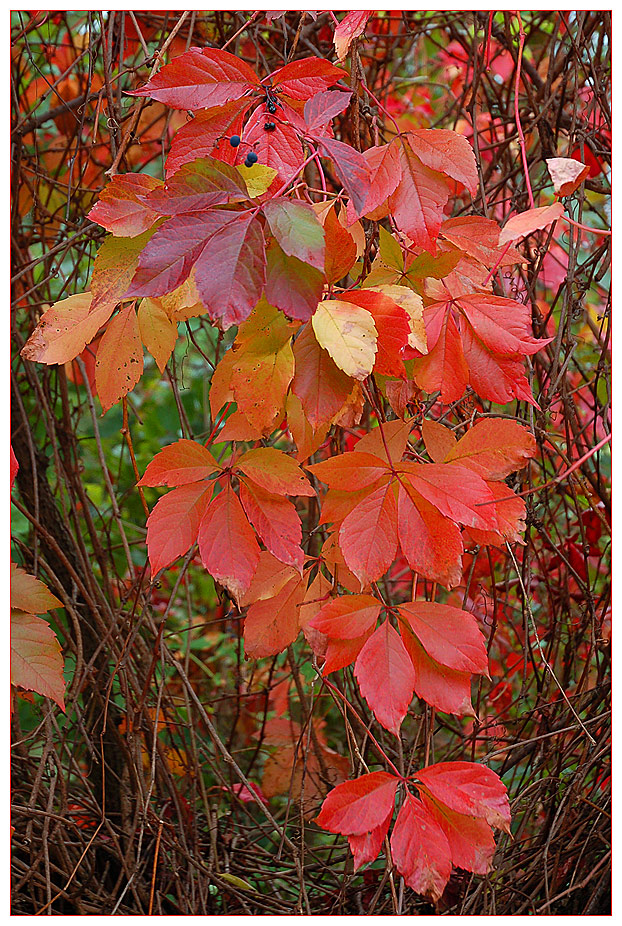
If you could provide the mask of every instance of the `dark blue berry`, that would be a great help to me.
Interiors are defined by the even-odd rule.
[[[241,140],[240,136],[236,134],[237,135],[232,135],[229,140],[232,147],[238,147],[241,141]]]
[[[274,131],[276,127],[275,123],[270,121],[269,121],[264,124],[264,130],[267,131]]]
[[[249,162],[249,166],[257,162],[258,158],[257,154],[253,151],[252,151],[247,154],[246,160]]]
[[[253,166],[253,162],[248,159],[250,158],[247,157],[244,162],[244,166],[248,168],[252,167]]]

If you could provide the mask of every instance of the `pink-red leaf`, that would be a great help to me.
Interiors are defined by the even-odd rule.
[[[382,825],[393,812],[395,796],[399,779],[383,771],[376,771],[339,785],[330,792],[324,801],[316,822],[323,828],[331,832],[348,836],[365,834]]]
[[[460,671],[488,675],[488,660],[484,636],[479,629],[475,618],[469,612],[447,605],[433,602],[415,601],[405,603],[399,606],[399,613],[407,622],[430,657],[440,664]]]
[[[358,681],[360,690],[379,723],[396,736],[399,736],[400,727],[406,715],[413,696],[415,681],[415,674],[411,660],[400,636],[387,619],[370,637],[357,657],[354,673]]]
[[[369,595],[349,595],[339,597],[324,604],[311,622],[311,626],[323,633],[331,639],[346,640],[352,640],[363,635],[374,628],[382,606],[378,600]]]
[[[381,849],[389,828],[393,814],[393,807],[383,822],[378,826],[369,832],[359,835],[352,835],[348,836],[348,842],[354,858],[354,872],[358,871],[362,865],[374,861],[377,857]]]
[[[336,174],[343,185],[357,213],[361,215],[369,190],[369,168],[366,160],[360,152],[343,142],[323,136],[317,140],[322,155],[332,160]]]
[[[407,134],[408,142],[412,150],[422,163],[433,170],[442,172],[465,186],[473,196],[477,193],[478,186],[478,175],[474,152],[470,144],[466,138],[455,131],[442,129],[415,129]]]
[[[510,832],[511,814],[506,787],[495,772],[485,766],[476,763],[460,761],[438,763],[417,771],[416,778],[435,800],[447,806],[454,812],[484,819],[488,824]]]
[[[435,901],[440,898],[449,879],[452,869],[451,850],[445,834],[433,817],[419,800],[407,794],[398,814],[391,838],[391,854],[395,865],[409,887],[419,894],[429,896]]]
[[[225,587],[236,600],[249,588],[259,561],[259,548],[254,534],[240,503],[231,486],[227,484],[223,489],[211,502],[202,519],[198,535],[199,549],[202,562],[213,578]]]
[[[346,564],[359,580],[362,588],[368,584],[379,579],[386,571],[394,560],[397,547],[397,506],[394,487],[388,483],[379,487],[369,495],[344,519],[339,532],[339,542]]]
[[[351,43],[362,34],[369,19],[372,15],[372,11],[364,11],[354,10],[346,15],[335,29],[333,39],[336,53],[339,61],[344,60],[348,53]]]
[[[302,531],[300,519],[293,504],[282,496],[269,493],[257,485],[240,480],[240,499],[246,515],[268,550],[280,561],[294,567],[301,573],[304,562],[304,555],[300,545],[302,540]]]
[[[345,72],[324,59],[316,57],[306,57],[289,63],[273,72],[270,76],[273,88],[280,88],[282,92],[293,99],[306,100],[336,83],[347,76]]]
[[[148,465],[143,476],[137,485],[146,486],[180,486],[200,481],[207,478],[221,468],[208,450],[200,443],[182,438],[176,442],[162,449]]]
[[[326,350],[319,346],[312,325],[308,323],[299,333],[293,346],[295,361],[295,373],[292,385],[292,391],[301,401],[311,427],[316,428],[330,421],[343,406],[352,390],[353,380],[338,368]]]
[[[242,135],[243,118],[252,103],[251,98],[243,97],[198,113],[195,118],[181,127],[173,138],[166,162],[167,177],[173,174],[184,165],[196,158],[213,156],[232,164],[236,156],[236,149],[230,145],[228,138],[234,134]]]
[[[212,494],[213,485],[199,482],[177,488],[160,498],[147,520],[147,543],[152,576],[155,577],[159,571],[187,552],[197,538],[200,524]]]
[[[423,804],[445,834],[450,848],[453,865],[478,874],[485,874],[490,870],[496,846],[491,828],[484,820],[456,813],[444,805],[430,798],[426,792],[422,790],[421,795]]]
[[[463,544],[461,532],[458,526],[441,513],[410,486],[407,491],[401,484],[398,490],[398,536],[401,549],[411,569],[418,574],[451,588],[459,584],[462,579],[462,562]]]
[[[158,218],[158,213],[138,198],[138,194],[143,194],[162,186],[161,181],[144,174],[130,174],[116,175],[99,195],[99,200],[88,214],[88,218],[102,226],[114,235],[134,237],[148,230]]]
[[[268,302],[292,318],[306,322],[313,315],[322,296],[324,285],[324,274],[308,264],[286,254],[275,241],[270,241],[266,251],[267,259],[265,293]]]
[[[317,93],[305,103],[303,114],[308,130],[311,134],[320,132],[335,116],[343,112],[349,104],[352,96],[352,91],[328,90]]]
[[[139,90],[126,92],[135,96],[148,96],[176,109],[197,110],[220,105],[241,97],[250,89],[259,85],[257,75],[245,62],[228,52],[213,48],[193,47],[163,67]]]
[[[538,230],[546,227],[560,218],[565,213],[562,203],[556,202],[551,205],[527,210],[510,218],[501,231],[499,239],[499,245],[503,245],[520,239]]]

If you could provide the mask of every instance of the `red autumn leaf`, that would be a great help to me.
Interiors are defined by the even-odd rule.
[[[354,857],[354,872],[358,871],[362,865],[374,861],[377,857],[387,835],[393,814],[393,807],[383,822],[369,832],[359,835],[351,835],[347,837],[350,849]]]
[[[331,420],[343,406],[352,390],[353,380],[338,368],[328,353],[318,343],[312,326],[309,322],[300,331],[293,346],[295,361],[295,373],[292,383],[292,391],[301,401],[311,427],[316,428]]]
[[[423,464],[403,462],[399,464],[400,480],[406,489],[412,488],[444,515],[457,523],[484,529],[495,529],[497,525],[492,505],[488,504],[492,499],[489,487],[483,479],[471,470],[456,464]]]
[[[484,636],[479,629],[475,618],[468,612],[448,605],[431,602],[418,601],[404,603],[398,607],[399,614],[408,624],[430,657],[440,664],[458,671],[488,675],[488,659]]]
[[[207,508],[213,489],[213,484],[199,482],[177,488],[161,498],[156,504],[147,521],[147,543],[152,576],[155,577],[159,571],[173,562],[180,556],[186,553],[198,537],[200,523]]]
[[[430,419],[423,419],[421,426],[422,436],[425,444],[426,450],[432,461],[438,463],[445,462],[448,455],[456,445],[457,441],[456,437],[452,430],[437,421]]]
[[[197,158],[181,166],[166,182],[164,186],[157,187],[149,193],[140,197],[142,201],[161,215],[170,216],[204,211],[214,206],[229,202],[233,203],[248,200],[248,194],[242,177],[237,169],[212,157]]]
[[[499,418],[488,418],[477,421],[449,451],[445,458],[445,462],[457,462],[468,467],[487,479],[500,480],[524,466],[528,460],[534,456],[536,451],[535,438],[529,429],[515,421]]]
[[[270,189],[275,191],[285,183],[294,179],[304,159],[302,145],[297,133],[291,125],[277,114],[270,117],[276,128],[272,131],[265,131],[266,115],[262,108],[258,107],[250,116],[242,134],[242,143],[238,149],[238,158],[242,159],[242,152],[254,151],[258,158],[258,163],[272,168],[277,171],[277,175]]]
[[[236,469],[240,470],[257,485],[268,492],[280,495],[303,496],[315,497],[315,491],[298,465],[290,456],[272,447],[259,447],[249,451],[236,462]]]
[[[346,15],[335,29],[333,39],[336,53],[339,61],[344,60],[348,53],[351,43],[362,34],[369,19],[372,15],[374,11],[364,11],[354,10]]]
[[[395,865],[409,887],[419,894],[429,896],[434,901],[439,900],[450,877],[452,868],[451,851],[447,838],[437,822],[422,803],[411,795],[407,794],[398,814],[391,838],[391,854]]]
[[[162,186],[162,182],[145,174],[116,175],[99,195],[98,201],[88,214],[90,220],[97,223],[116,236],[126,236],[133,237],[147,231],[159,217],[157,212],[139,199],[139,194],[143,194]]]
[[[320,631],[330,638],[340,640],[352,640],[363,635],[368,631],[374,629],[382,606],[378,600],[369,595],[349,595],[336,598],[324,604],[311,622],[311,626]]]
[[[360,438],[355,444],[354,451],[367,453],[378,457],[384,461],[394,464],[401,461],[408,443],[408,438],[412,425],[411,421],[394,420],[383,422],[378,421],[378,426],[374,427]]]
[[[456,813],[444,805],[430,798],[423,789],[421,795],[423,804],[445,834],[450,848],[453,865],[478,874],[485,874],[490,870],[496,846],[491,828],[484,820]]]
[[[520,239],[538,230],[546,227],[561,218],[564,213],[564,208],[561,203],[557,202],[547,206],[534,208],[518,214],[509,219],[501,231],[498,244],[503,245]]]
[[[368,639],[357,658],[354,671],[361,692],[379,723],[396,736],[399,736],[400,727],[406,715],[414,693],[415,674],[409,655],[400,636],[387,619]]]
[[[465,295],[427,306],[424,310],[424,315],[429,351],[428,355],[416,361],[414,376],[417,383],[429,393],[440,389],[443,402],[451,402],[460,398],[469,382],[481,397],[492,401],[505,402],[516,396],[534,402],[524,375],[522,356],[533,354],[548,343],[551,339],[535,339],[531,333],[531,311],[528,305],[490,294],[479,293],[472,295]]]
[[[64,712],[65,683],[63,673],[64,664],[60,644],[53,630],[45,620],[35,615],[13,608],[10,618],[10,683],[26,690],[33,690],[44,696],[53,699]]]
[[[325,278],[322,272],[296,258],[286,255],[275,241],[271,241],[266,250],[266,274],[265,295],[269,303],[279,309],[291,318],[306,321],[313,315],[322,296]]]
[[[324,223],[325,245],[325,257],[324,272],[326,279],[329,284],[339,281],[352,269],[357,257],[357,249],[355,241],[349,231],[342,225],[337,216],[335,208],[331,208],[326,215]]]
[[[209,156],[233,163],[236,157],[236,149],[229,144],[229,137],[234,134],[242,135],[243,118],[252,103],[250,98],[244,97],[198,113],[194,118],[179,129],[173,138],[166,162],[166,172],[168,177],[193,159]]]
[[[50,592],[43,582],[11,562],[10,567],[10,607],[33,614],[40,614],[48,611],[52,608],[63,607],[62,602]]]
[[[465,186],[474,197],[478,189],[478,173],[473,148],[465,137],[454,131],[441,129],[415,129],[407,134],[408,143],[413,152],[427,167],[445,174]]]
[[[440,763],[421,769],[415,776],[434,800],[448,806],[453,812],[483,819],[489,824],[510,833],[511,813],[507,793],[507,789],[497,774],[485,766],[473,762],[453,761]]]
[[[12,447],[10,444],[10,488],[12,489],[19,469],[19,465]]]
[[[348,106],[352,97],[352,91],[328,90],[317,93],[305,103],[303,114],[307,129],[310,134],[318,134],[336,116],[343,112]]]
[[[369,189],[369,169],[366,160],[361,153],[350,146],[340,141],[323,136],[317,139],[319,148],[322,156],[330,158],[333,163],[335,172],[343,185],[357,213],[361,214]]]
[[[397,505],[394,487],[390,482],[376,489],[361,502],[357,506],[344,520],[339,531],[339,544],[348,567],[360,581],[361,588],[381,577],[393,562],[397,548]]]
[[[339,785],[330,792],[324,801],[320,812],[316,819],[317,824],[330,832],[348,836],[365,834],[382,825],[393,812],[395,796],[399,782],[398,778],[383,771],[375,771]]]
[[[158,297],[170,293],[185,281],[210,240],[225,224],[235,221],[230,213],[214,211],[185,215],[177,215],[165,221],[157,230],[141,253],[137,269],[127,290],[123,295],[127,298],[138,296]]]
[[[326,60],[315,57],[306,57],[289,63],[273,72],[270,76],[272,88],[280,91],[293,99],[302,100],[307,100],[319,92],[325,90],[347,76],[346,72],[336,67]]]
[[[149,96],[175,109],[197,110],[221,105],[241,97],[249,90],[260,85],[256,74],[245,62],[228,52],[213,48],[193,47],[163,67],[138,91],[126,91],[129,95],[145,97]]]
[[[282,496],[269,493],[257,485],[240,480],[240,500],[246,515],[266,547],[281,562],[293,566],[301,573],[304,562],[304,555],[300,545],[302,541],[302,531],[300,519],[293,504]]]
[[[278,560],[269,551],[265,550],[260,552],[258,564],[250,586],[246,593],[239,598],[240,607],[244,607],[257,601],[274,598],[289,581],[294,578],[300,579],[298,572],[294,567],[284,564]]]
[[[325,251],[324,231],[312,207],[306,203],[291,201],[282,197],[270,200],[264,204],[263,211],[270,231],[283,251],[288,255],[296,258],[320,270],[324,269]]]
[[[462,579],[462,562],[463,544],[461,532],[457,525],[443,515],[410,486],[409,492],[400,484],[398,491],[398,536],[401,549],[411,569],[418,574],[451,588],[459,584]]]
[[[415,675],[414,689],[417,696],[438,710],[460,716],[475,714],[471,702],[471,673],[452,669],[437,662],[431,658],[408,627],[402,627],[402,637],[404,645],[410,657]]]
[[[490,269],[497,265],[501,267],[507,264],[523,260],[522,255],[513,248],[499,247],[500,227],[494,220],[479,216],[460,216],[444,221],[441,227],[441,235],[466,254]]]
[[[224,225],[212,235],[196,266],[195,279],[199,294],[211,317],[220,320],[223,327],[227,328],[248,318],[252,309],[259,302],[265,281],[265,250],[261,224],[250,214],[242,215]]]
[[[399,156],[400,160],[401,178],[399,184],[389,198],[388,205],[398,227],[410,237],[414,244],[424,248],[432,254],[436,254],[436,241],[444,216],[444,208],[450,195],[450,187],[443,173],[428,167],[417,157],[408,145],[393,141],[395,145],[400,144]]]
[[[218,495],[212,499],[201,521],[198,534],[199,550],[203,564],[214,579],[225,587],[236,600],[249,588],[259,560],[259,548],[255,536],[241,505],[231,486],[227,484]]]
[[[143,351],[135,308],[132,304],[123,307],[109,323],[98,347],[95,369],[95,380],[97,392],[104,413],[131,391],[138,381],[143,371]]]
[[[327,643],[322,674],[327,675],[344,668],[354,663],[363,647],[373,632],[371,628],[361,636],[350,640],[345,640],[329,639]]]
[[[524,543],[523,536],[525,525],[524,521],[526,511],[524,501],[513,493],[504,482],[496,482],[492,481],[487,484],[495,501],[493,505],[497,522],[497,529],[493,531],[488,531],[470,528],[468,532],[473,541],[481,545],[491,545],[505,548],[506,541]]]
[[[388,473],[388,466],[382,459],[367,453],[356,451],[357,455],[352,451],[332,457],[329,459],[307,467],[315,476],[331,488],[350,492],[365,488],[377,482],[379,478]]]
[[[374,365],[375,372],[389,376],[405,376],[402,354],[403,349],[407,346],[410,333],[409,319],[404,309],[387,295],[373,290],[359,290],[341,294],[340,299],[361,306],[372,314],[378,335],[376,355]]]
[[[400,183],[402,170],[400,156],[400,144],[391,144],[368,148],[364,153],[368,165],[370,188],[362,208],[357,211],[358,215],[368,214],[372,213],[385,203]]]
[[[206,447],[197,442],[185,439],[181,439],[176,442],[162,449],[148,465],[143,476],[137,485],[146,486],[179,486],[204,480],[221,468]]]
[[[281,652],[297,638],[299,631],[299,612],[304,600],[306,582],[298,576],[288,581],[274,597],[258,601],[250,606],[245,620],[244,631],[245,653],[253,659],[275,655]]]

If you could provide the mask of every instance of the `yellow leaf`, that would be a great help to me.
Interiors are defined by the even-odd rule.
[[[247,187],[248,193],[252,199],[266,193],[277,175],[277,171],[269,166],[261,164],[254,164],[252,167],[238,166],[238,170],[241,174]]]
[[[255,888],[247,882],[240,878],[229,873],[219,873],[218,878],[242,890],[256,892]]]
[[[318,342],[329,354],[337,366],[347,374],[358,380],[363,380],[372,372],[377,348],[377,332],[372,314],[359,306],[337,300],[326,300],[321,302],[312,318],[312,325]]]
[[[157,299],[146,298],[141,301],[137,314],[140,337],[145,347],[153,356],[160,371],[163,372],[173,350],[177,337],[177,325],[170,320],[165,310]]]

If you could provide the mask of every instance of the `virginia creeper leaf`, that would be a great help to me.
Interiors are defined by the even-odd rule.
[[[87,344],[91,342],[102,325],[109,319],[114,307],[110,305],[103,305],[94,311],[91,309],[92,299],[91,292],[71,296],[54,304],[44,312],[38,324],[22,349],[21,354],[24,359],[48,364],[61,364],[72,360],[82,352]]]
[[[257,601],[248,610],[244,627],[244,641],[246,655],[257,658],[275,655],[283,651],[297,638],[299,631],[299,610],[302,605],[307,584],[298,576],[289,581],[273,598]]]
[[[387,619],[368,639],[357,658],[354,671],[361,692],[379,723],[396,736],[399,736],[400,727],[406,715],[413,696],[415,681],[415,673],[409,656],[401,637]]]
[[[147,543],[152,577],[189,550],[193,543],[197,540],[200,524],[212,494],[213,487],[211,483],[198,482],[177,488],[162,497],[155,505],[147,521]]]
[[[470,144],[466,138],[455,131],[440,129],[415,129],[407,134],[408,143],[411,149],[424,165],[433,170],[442,172],[465,186],[473,196],[477,193],[478,185],[478,176],[474,152]]]
[[[503,245],[520,239],[538,230],[546,227],[560,218],[565,213],[562,203],[556,202],[551,205],[527,210],[510,218],[501,231],[499,239],[499,245]]]
[[[488,660],[484,636],[479,629],[473,614],[448,605],[431,602],[417,601],[403,603],[398,609],[400,614],[407,622],[430,657],[440,664],[459,671],[488,675]]]
[[[348,842],[354,858],[354,872],[358,871],[361,866],[376,859],[387,835],[393,814],[393,808],[384,821],[380,825],[369,832],[361,835],[352,835],[348,836]]]
[[[116,316],[110,321],[99,344],[95,368],[95,383],[104,414],[135,386],[143,372],[143,353],[135,307],[131,304],[120,310]]]
[[[179,486],[201,481],[219,470],[220,466],[206,447],[196,441],[181,439],[176,442],[162,449],[148,465],[143,476],[137,485],[144,486]]]
[[[460,761],[438,763],[427,767],[415,773],[417,781],[422,783],[432,798],[448,807],[454,812],[484,819],[489,824],[510,833],[511,814],[506,787],[496,773],[485,766],[476,763]]]
[[[257,485],[268,492],[280,495],[303,496],[315,497],[315,491],[298,465],[288,454],[271,447],[259,447],[249,451],[237,461],[236,468],[240,470]]]
[[[300,519],[294,506],[288,499],[270,493],[257,485],[240,480],[240,498],[245,514],[268,550],[279,560],[294,567],[301,573],[304,562],[304,555],[300,546],[302,539],[302,531]]]
[[[375,771],[339,785],[328,794],[316,819],[319,826],[331,832],[346,835],[362,835],[382,825],[388,816],[393,812],[395,796],[399,779],[383,771]]]
[[[295,202],[282,197],[270,200],[264,204],[263,209],[269,228],[283,251],[287,254],[309,264],[317,269],[322,270],[324,266],[325,248],[323,228],[310,205],[300,202]]]
[[[236,600],[249,588],[259,560],[259,548],[253,531],[238,498],[228,483],[211,501],[201,521],[198,533],[199,550],[203,564],[215,580],[225,587]]]
[[[398,814],[391,838],[391,854],[395,865],[409,887],[419,894],[429,896],[435,901],[439,900],[450,877],[452,868],[451,851],[447,838],[437,822],[422,803],[411,795],[407,794]]]
[[[137,194],[144,194],[161,186],[162,182],[145,174],[130,173],[114,176],[100,194],[98,201],[88,214],[89,220],[96,222],[117,237],[134,237],[148,230],[158,218],[158,213],[139,199]]]
[[[339,300],[325,300],[319,304],[311,321],[318,343],[327,350],[337,366],[348,375],[358,380],[364,380],[373,369],[377,348],[377,331],[372,314],[365,309]]]
[[[294,343],[295,373],[292,384],[292,392],[301,400],[304,412],[312,428],[316,429],[330,421],[345,403],[352,389],[352,381],[334,362],[328,352],[322,348],[318,342],[311,324],[307,324],[300,331]]]
[[[64,702],[65,686],[63,674],[63,659],[60,645],[53,630],[46,621],[36,615],[15,609],[11,611],[11,683],[27,690],[33,690],[55,701],[64,712],[65,708]]]
[[[286,255],[275,241],[271,241],[266,250],[266,277],[265,294],[268,302],[292,318],[307,321],[313,315],[322,296],[324,285],[324,276],[322,272],[296,258]]]
[[[175,109],[197,110],[221,105],[241,97],[250,89],[259,85],[259,78],[245,62],[228,52],[213,48],[193,47],[163,67],[140,90],[126,91],[129,95],[145,97],[149,96]]]
[[[137,315],[140,337],[144,345],[154,358],[159,370],[163,372],[171,355],[177,339],[177,324],[171,321],[162,306],[158,301],[147,298],[141,301]]]
[[[311,622],[313,627],[320,631],[330,638],[340,640],[352,640],[375,628],[376,622],[381,610],[381,603],[370,595],[349,595],[336,598],[323,605]]]
[[[26,572],[11,561],[10,584],[10,607],[33,614],[40,614],[46,612],[52,608],[63,607],[62,602],[50,592],[43,582]]]
[[[359,580],[362,588],[366,585],[379,579],[386,571],[394,560],[397,547],[397,506],[394,488],[390,482],[376,489],[361,502],[344,520],[339,531],[339,542],[346,564]]]

